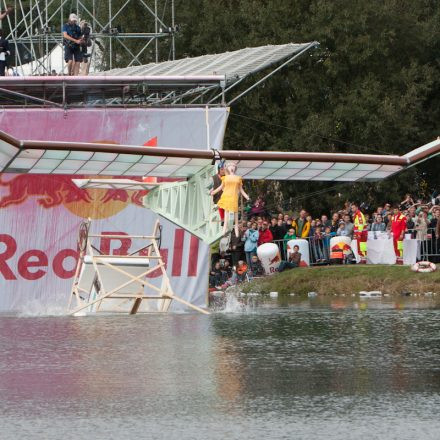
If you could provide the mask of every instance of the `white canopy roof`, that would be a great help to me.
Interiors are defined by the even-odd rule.
[[[173,178],[189,178],[217,160],[234,161],[237,165],[239,174],[245,179],[300,180],[344,181],[349,182],[379,180],[390,176],[408,167],[434,157],[440,154],[440,140],[436,140],[403,156],[389,155],[349,154],[294,152],[250,151],[226,151],[178,149],[138,146],[46,141],[20,141],[0,131],[0,172],[50,174],[66,174],[114,176],[147,176]],[[129,185],[133,182],[122,182]]]
[[[239,50],[217,54],[212,54],[172,61],[168,61],[157,63],[150,63],[144,65],[110,70],[94,74],[98,75],[127,76],[164,76],[177,75],[181,76],[206,75],[224,75],[227,83],[236,81],[250,74],[258,72],[272,65],[280,62],[291,57],[312,45],[317,45],[317,42],[299,44],[291,43],[279,45],[271,45],[241,49]]]

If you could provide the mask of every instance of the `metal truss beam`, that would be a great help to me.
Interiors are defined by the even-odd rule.
[[[252,90],[264,82],[273,75],[309,50],[318,46],[320,44],[314,41],[285,61],[277,67],[273,69],[261,79],[257,81],[245,90],[230,100],[227,104],[228,107],[237,100],[246,95]],[[220,98],[224,99],[225,94],[234,88],[251,75],[247,75],[232,84],[224,90],[209,101],[208,103],[211,104],[215,102]]]
[[[212,187],[212,178],[215,173],[215,166],[211,165],[206,167],[186,181],[179,182],[163,183],[154,189],[150,191],[144,199],[144,206],[149,209],[193,234],[206,243],[211,244],[219,240],[223,234],[220,217],[212,202],[212,198],[209,194],[209,188]]]

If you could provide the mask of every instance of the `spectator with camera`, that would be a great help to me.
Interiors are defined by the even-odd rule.
[[[406,194],[404,200],[400,203],[399,208],[401,210],[405,210],[414,205],[414,202],[410,194]]]
[[[3,37],[3,34],[1,28],[0,30],[0,76],[5,76],[5,74],[7,67],[7,58],[10,54],[9,45],[8,40]]]
[[[81,45],[83,41],[81,29],[78,24],[78,18],[76,14],[73,13],[69,15],[68,23],[64,24],[62,29],[64,41],[65,62],[67,63],[68,71],[68,76],[77,76],[79,73],[80,66],[83,59],[83,54],[81,50]]]

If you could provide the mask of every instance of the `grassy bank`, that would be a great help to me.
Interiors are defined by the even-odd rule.
[[[366,265],[358,266],[343,266],[314,267],[294,269],[253,281],[243,286],[243,291],[250,292],[268,293],[275,290],[280,294],[306,294],[312,291],[322,294],[350,294],[362,291],[380,290],[385,294],[401,294],[405,292],[417,293],[434,292],[440,293],[440,269],[432,273],[415,273],[405,266],[370,266]]]

